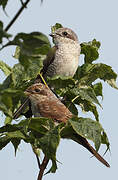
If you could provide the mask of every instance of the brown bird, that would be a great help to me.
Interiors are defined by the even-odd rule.
[[[49,35],[53,37],[53,40],[55,45],[49,52],[46,59],[43,61],[44,66],[41,72],[44,77],[46,78],[47,76],[51,77],[55,75],[59,75],[68,77],[69,76],[73,77],[78,67],[79,61],[80,52],[81,50],[77,35],[70,29],[68,28],[59,28],[53,33]],[[23,112],[25,108],[29,103],[29,98],[27,98],[24,102],[13,115],[13,119],[17,119],[22,112]],[[39,82],[40,82],[40,76],[38,75],[34,83]]]
[[[25,92],[25,93],[29,98],[31,102],[31,105],[32,111],[35,117],[39,117],[40,116],[50,118],[54,120],[56,122],[62,122],[66,123],[72,116],[72,114],[68,109],[54,94],[50,89],[43,84],[39,83],[36,83],[28,88]],[[96,151],[88,142],[85,138],[80,135],[79,135],[75,133],[74,135],[75,137],[76,138],[72,140],[74,140],[83,146],[89,151],[101,162],[106,166],[109,167],[111,166],[96,152]]]

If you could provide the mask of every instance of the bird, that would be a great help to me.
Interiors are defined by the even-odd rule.
[[[73,115],[72,114],[69,110],[56,96],[47,86],[41,83],[36,83],[29,87],[25,90],[25,96],[26,94],[29,98],[31,102],[31,106],[33,114],[36,117],[40,117],[51,118],[54,122],[58,123],[62,122],[66,124],[70,118],[72,118]],[[96,151],[89,143],[85,138],[75,132],[73,135],[74,135],[74,140],[83,146],[90,152],[101,162],[105,165],[105,166],[110,167],[110,166],[104,158],[99,154]]]
[[[42,76],[46,79],[48,75],[48,77],[52,77],[56,75],[58,75],[68,77],[73,77],[75,74],[79,64],[79,58],[81,49],[79,41],[77,36],[74,31],[69,28],[67,28],[63,27],[56,30],[52,33],[50,35],[53,39],[54,44],[55,44],[50,50],[47,55],[46,59],[43,62],[43,68],[41,71]],[[17,119],[24,110],[30,102],[28,97],[27,99],[25,99],[23,103],[16,111],[13,115],[13,119]],[[37,75],[36,79],[35,79],[34,83],[40,82],[40,75]],[[32,116],[31,109],[28,112],[26,117],[31,116],[31,114]]]

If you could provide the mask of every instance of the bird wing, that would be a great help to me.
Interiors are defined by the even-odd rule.
[[[44,102],[43,100],[43,102],[38,104],[39,109],[40,113],[41,116],[44,117],[51,118],[56,121],[61,122],[67,122],[68,119],[72,117],[72,114],[60,100],[54,97],[54,98],[49,97],[47,100],[46,98]]]
[[[55,53],[57,49],[57,46],[53,46],[49,51],[46,58],[43,62],[43,69],[41,71],[42,75],[45,75],[47,71],[50,64],[52,64],[52,62],[53,62],[55,57]]]

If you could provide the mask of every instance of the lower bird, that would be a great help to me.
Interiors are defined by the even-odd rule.
[[[62,122],[66,123],[71,117],[72,119],[72,114],[69,110],[55,95],[48,87],[41,83],[38,83],[34,84],[26,89],[25,93],[29,98],[31,102],[31,106],[33,114],[36,117],[40,117],[38,116],[50,118],[54,120],[56,122]],[[102,156],[101,158],[101,155],[97,153],[95,149],[91,146],[85,138],[80,135],[79,135],[75,133],[74,135],[76,139],[76,143],[77,142],[86,148],[90,152],[101,162],[105,165],[105,166],[110,167],[110,166]]]

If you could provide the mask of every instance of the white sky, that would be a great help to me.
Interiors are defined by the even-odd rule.
[[[105,63],[113,67],[114,71],[118,73],[118,63],[117,50],[118,34],[117,36],[118,28],[117,22],[118,14],[118,1],[116,0],[70,0],[44,0],[43,6],[40,6],[40,0],[35,1],[31,0],[26,10],[22,14],[16,22],[8,32],[15,35],[19,32],[25,32],[40,31],[48,35],[50,32],[50,27],[57,22],[61,23],[63,26],[72,28],[77,34],[79,38],[80,42],[89,41],[95,38],[101,42],[102,46],[101,46],[99,62]],[[110,169],[105,167],[99,162],[94,158],[90,158],[91,154],[81,146],[71,141],[65,140],[61,141],[60,145],[58,149],[57,158],[63,164],[58,164],[58,171],[54,174],[46,175],[43,180],[56,180],[65,179],[72,180],[70,179],[95,180],[93,179],[100,180],[104,179],[111,180],[114,176],[115,180],[117,176],[117,163],[118,159],[117,150],[118,146],[117,133],[118,125],[117,114],[118,104],[117,100],[118,96],[118,91],[113,89],[106,84],[104,84],[104,99],[102,103],[103,109],[104,110],[100,110],[100,121],[107,133],[111,144],[111,156],[108,152],[105,158],[111,165]],[[37,162],[34,155],[31,150],[30,146],[23,144],[19,148],[16,158],[14,155],[14,151],[13,146],[9,145],[0,152],[0,179],[9,180],[22,180],[20,179],[36,180],[38,172]],[[4,21],[6,26],[20,6],[19,0],[15,1],[11,0],[6,9],[9,17],[5,16],[0,9],[0,20]],[[10,47],[0,53],[0,59],[12,66],[17,61],[12,58],[14,52],[14,48]],[[104,146],[102,146],[99,152],[104,153]],[[82,64],[82,56],[79,63]],[[4,77],[0,77],[1,81]],[[1,119],[3,118],[1,115]]]

